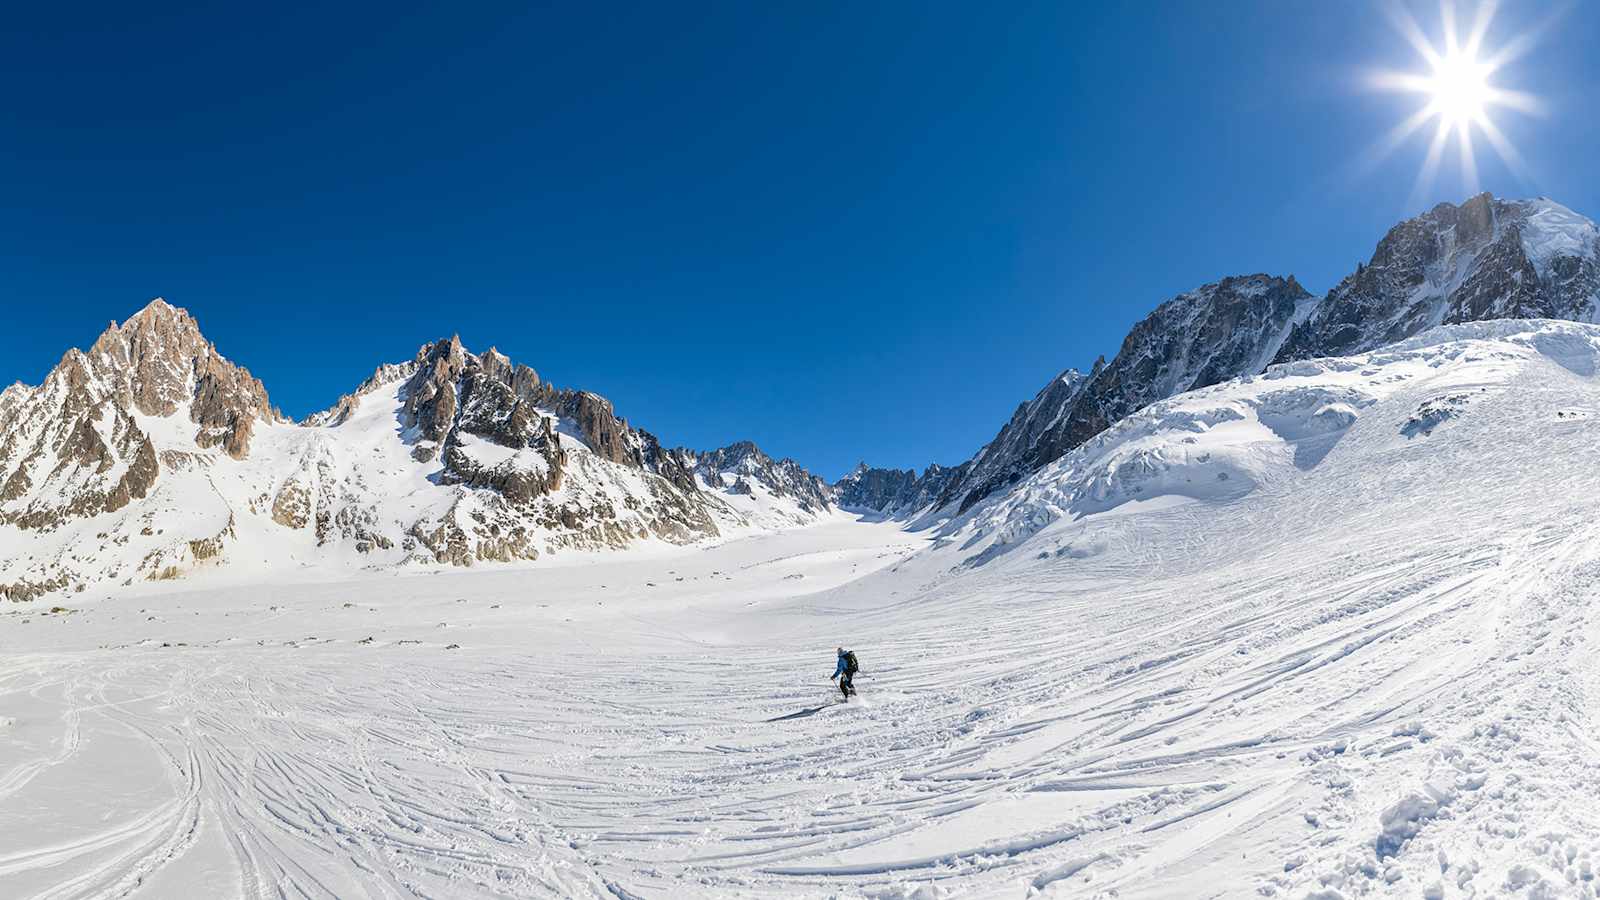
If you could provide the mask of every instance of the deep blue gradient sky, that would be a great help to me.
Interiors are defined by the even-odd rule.
[[[225,355],[252,368],[284,411],[299,416],[330,404],[382,362],[408,358],[423,341],[456,332],[475,350],[492,344],[559,384],[595,390],[668,442],[708,448],[746,437],[835,478],[860,458],[901,467],[964,460],[1057,371],[1114,353],[1128,326],[1171,295],[1231,273],[1292,273],[1320,293],[1367,257],[1387,226],[1436,202],[1468,195],[1452,155],[1431,190],[1413,192],[1427,139],[1419,135],[1376,166],[1359,160],[1418,100],[1364,89],[1370,69],[1421,65],[1376,6],[1271,2],[969,4],[408,4],[32,4],[11,8],[0,42],[0,258],[8,338],[0,379],[37,382],[62,354],[159,295],[191,310]],[[1514,175],[1480,144],[1481,186],[1503,196],[1547,194],[1588,215],[1600,214],[1598,5],[1580,4],[1496,80],[1540,95],[1546,114],[1496,116],[1528,161],[1529,177]],[[1544,17],[1549,8],[1505,4],[1488,39],[1495,46]],[[1415,9],[1431,31],[1439,9]]]

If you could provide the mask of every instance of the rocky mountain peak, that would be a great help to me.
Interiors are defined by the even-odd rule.
[[[679,451],[692,460],[694,470],[706,484],[715,489],[727,489],[743,494],[752,493],[751,481],[760,484],[769,496],[793,500],[802,513],[815,515],[832,507],[832,490],[823,480],[807,471],[797,462],[789,458],[775,459],[764,452],[752,441],[742,440],[716,450],[704,452]]]
[[[1333,288],[1308,320],[1298,326],[1276,355],[1275,361],[1364,352],[1406,338],[1435,325],[1503,318],[1554,318],[1593,322],[1600,288],[1600,240],[1593,222],[1550,200],[1502,200],[1484,192],[1458,205],[1442,203],[1425,213],[1394,226],[1379,242],[1370,260]]]
[[[156,300],[122,323],[113,322],[85,352],[69,350],[39,387],[14,385],[0,392],[0,528],[28,529],[26,556],[0,556],[0,598],[27,599],[66,588],[75,579],[116,583],[176,577],[196,567],[224,564],[235,543],[248,542],[252,561],[291,546],[290,557],[334,566],[469,565],[479,561],[527,560],[560,549],[620,548],[645,539],[685,543],[736,530],[781,528],[811,522],[831,508],[827,487],[791,460],[774,461],[748,442],[709,455],[664,450],[654,435],[631,425],[599,394],[555,387],[495,348],[476,355],[456,336],[424,344],[407,362],[382,366],[334,406],[293,428],[271,408],[260,382],[219,354],[187,312]]]
[[[952,478],[966,471],[966,465],[952,469],[932,463],[920,475],[913,469],[874,468],[863,461],[832,486],[836,502],[842,509],[880,513],[892,516],[909,517],[935,503]]]
[[[1259,273],[1227,277],[1171,298],[1131,329],[1113,360],[1098,357],[1087,376],[1071,368],[1050,381],[1030,402],[1021,404],[1001,431],[965,465],[938,473],[944,484],[935,502],[941,507],[954,504],[961,513],[988,496],[1011,485],[1070,451],[1124,416],[1165,397],[1257,371],[1271,358],[1297,318],[1305,314],[1315,299],[1294,278]]]
[[[39,388],[26,394],[27,411],[20,393],[12,402],[14,415],[32,417],[35,421],[58,420],[65,431],[81,430],[77,419],[90,414],[103,415],[109,407],[124,416],[139,415],[164,419],[183,413],[196,427],[192,444],[201,448],[219,446],[236,459],[247,455],[256,423],[281,421],[281,415],[272,407],[262,384],[243,368],[228,362],[203,335],[192,316],[158,298],[121,324],[112,321],[85,353],[76,349],[69,350]]]
[[[509,357],[499,351],[493,345],[479,357],[479,363],[487,374],[498,380],[509,380],[516,368]],[[533,384],[538,384],[538,378],[531,368],[519,367],[525,369]]]
[[[1552,318],[1594,322],[1600,309],[1600,232],[1592,221],[1546,198],[1512,201],[1482,193],[1459,204],[1445,203],[1390,228],[1369,259],[1321,299],[1312,295],[1292,276],[1234,275],[1174,297],[1132,327],[1113,359],[1098,358],[1086,376],[1069,373],[1052,380],[1031,402],[1021,404],[998,435],[965,464],[939,473],[944,484],[932,507],[959,513],[1048,464],[1144,406],[1176,394],[1258,372],[1273,362],[1365,352],[1410,337],[1432,326],[1504,318]],[[918,496],[922,480],[894,470],[866,469],[850,474],[836,486],[841,503],[887,510],[905,496]]]
[[[157,298],[122,324],[111,322],[86,352],[70,349],[37,389],[13,387],[0,398],[0,522],[35,530],[54,529],[70,519],[116,511],[147,495],[163,473],[158,449],[183,453],[217,446],[234,459],[247,457],[256,423],[279,421],[260,382],[216,352],[189,314]],[[149,432],[149,419],[173,419],[181,416],[195,427],[185,443],[160,447]]]

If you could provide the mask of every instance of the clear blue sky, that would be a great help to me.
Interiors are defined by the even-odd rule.
[[[1113,353],[1128,326],[1171,295],[1234,272],[1292,273],[1319,293],[1366,258],[1388,225],[1437,201],[1467,196],[1452,153],[1431,190],[1412,196],[1427,138],[1413,138],[1376,166],[1357,161],[1420,101],[1363,87],[1373,67],[1417,68],[1421,63],[1375,5],[1254,2],[1126,4],[567,4],[33,4],[12,7],[0,44],[0,247],[9,336],[0,379],[37,382],[61,354],[159,294],[192,311],[223,353],[253,369],[285,412],[303,416],[353,387],[380,362],[408,358],[422,341],[456,332],[475,350],[494,345],[560,384],[595,390],[670,443],[708,448],[746,437],[834,478],[859,459],[902,467],[964,460],[1056,371]],[[1547,194],[1591,216],[1600,212],[1598,96],[1600,7],[1581,3],[1495,80],[1539,95],[1544,115],[1496,114],[1528,164],[1519,177],[1480,145],[1481,186],[1503,196]],[[1501,44],[1546,15],[1547,8],[1504,4],[1487,41]],[[1435,31],[1439,7],[1424,3],[1415,15]]]

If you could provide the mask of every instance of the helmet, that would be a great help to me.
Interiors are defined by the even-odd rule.
[[[837,648],[837,654],[841,656],[845,654],[845,650],[842,646]]]

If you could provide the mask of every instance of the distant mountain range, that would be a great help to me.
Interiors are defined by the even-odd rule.
[[[112,323],[87,351],[69,350],[40,386],[14,385],[0,393],[0,595],[14,600],[188,574],[204,567],[280,573],[286,568],[338,572],[530,560],[554,553],[621,549],[647,540],[681,544],[813,523],[839,507],[924,525],[963,515],[1153,403],[1294,360],[1362,353],[1439,325],[1508,318],[1550,318],[1594,323],[1600,298],[1600,233],[1593,222],[1549,200],[1505,201],[1483,194],[1457,206],[1445,203],[1390,230],[1367,263],[1319,298],[1290,276],[1250,275],[1225,278],[1170,299],[1132,328],[1115,357],[1055,376],[966,463],[916,472],[861,466],[833,485],[744,441],[710,452],[666,447],[651,433],[632,426],[596,393],[555,387],[494,349],[473,354],[455,338],[430,343],[405,362],[386,365],[324,412],[294,423],[271,405],[265,385],[219,353],[187,312],[156,299],[123,324]]]
[[[14,600],[105,584],[176,578],[202,567],[362,569],[534,559],[555,552],[614,549],[651,539],[677,544],[805,524],[833,511],[830,487],[791,460],[774,460],[748,441],[710,452],[665,448],[652,433],[632,427],[598,394],[555,387],[493,349],[474,355],[453,338],[424,346],[407,362],[380,366],[369,379],[326,411],[295,424],[271,406],[263,383],[219,354],[188,313],[156,299],[123,324],[112,323],[87,352],[69,350],[40,386],[15,385],[0,393],[0,527],[0,594]]]
[[[1600,234],[1595,223],[1550,200],[1501,200],[1484,193],[1458,206],[1446,203],[1390,229],[1368,261],[1321,298],[1309,294],[1292,278],[1261,274],[1226,278],[1172,298],[1132,328],[1113,360],[1097,359],[1086,375],[1072,368],[1051,380],[1032,400],[1021,405],[996,436],[969,460],[955,467],[931,466],[922,473],[860,466],[833,486],[840,506],[919,522],[960,515],[1065,455],[1127,416],[1157,401],[1238,377],[1258,374],[1271,364],[1311,358],[1357,354],[1413,336],[1436,325],[1511,318],[1546,318],[1595,323],[1600,302]]]

